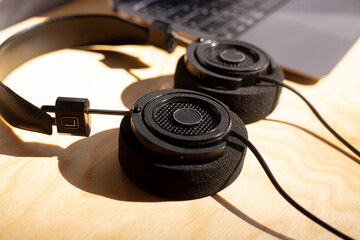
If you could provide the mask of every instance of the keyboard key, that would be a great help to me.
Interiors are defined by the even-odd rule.
[[[242,3],[240,4],[239,4],[242,8],[247,9],[252,9],[254,5],[254,4],[255,3],[250,0],[244,0],[240,2]]]
[[[214,33],[220,28],[224,26],[227,22],[223,20],[219,19],[217,20],[215,20],[208,24],[202,28],[200,29],[202,30],[209,33]]]
[[[218,38],[230,39],[234,39],[237,35],[233,34],[235,33],[227,32],[222,32],[224,33],[219,33],[214,35]]]
[[[236,37],[242,33],[257,22],[262,20],[270,11],[288,0],[166,0],[155,1],[140,9],[141,12],[163,19],[167,19],[171,22],[175,22],[191,28],[206,32],[211,35],[215,35],[230,38]]]
[[[238,35],[242,33],[247,27],[248,26],[242,25],[234,25],[236,26],[231,26],[228,28],[227,29],[228,32],[234,33]]]
[[[189,20],[187,21],[186,25],[191,27],[194,28],[198,27],[202,22],[208,19],[209,15],[209,13],[205,14],[204,13],[200,13]]]
[[[265,13],[262,11],[255,9],[250,11],[246,14],[252,17],[253,19],[258,20],[259,20],[265,16]]]
[[[249,16],[245,16],[246,15],[242,16],[239,16],[241,17],[237,18],[236,22],[239,24],[247,26],[250,26],[255,23],[254,19]]]
[[[184,10],[177,11],[177,12],[173,14],[166,18],[168,18],[168,19],[173,21],[176,22],[180,22],[184,17],[190,13],[191,13],[191,10],[189,9],[182,9]]]

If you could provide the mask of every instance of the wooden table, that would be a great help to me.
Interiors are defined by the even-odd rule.
[[[118,163],[117,135],[121,117],[111,116],[92,116],[92,135],[87,138],[66,136],[55,133],[49,136],[11,128],[6,122],[0,120],[0,239],[264,239],[283,238],[306,239],[336,239],[336,237],[304,216],[287,203],[272,186],[254,156],[248,151],[242,172],[233,184],[215,196],[189,201],[171,201],[156,197],[140,189],[127,179]],[[300,204],[320,218],[353,237],[360,239],[360,160],[351,153],[323,127],[302,101],[292,93],[284,89],[278,107],[267,119],[248,125],[249,137],[263,155],[281,185]],[[85,48],[68,49],[44,55],[21,66],[7,78],[6,83],[16,92],[37,106],[54,104],[58,96],[88,97],[93,108],[122,109],[130,108],[136,99],[148,92],[172,87],[172,77],[177,60],[186,50],[179,46],[172,55],[150,46],[93,46]],[[315,84],[287,82],[308,97],[320,111],[324,118],[350,142],[360,149],[360,41],[358,41],[330,75]],[[79,13],[111,13],[105,0],[88,0],[74,2],[40,16],[34,17],[0,32],[0,42],[19,30],[51,17]]]

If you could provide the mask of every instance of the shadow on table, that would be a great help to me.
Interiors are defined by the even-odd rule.
[[[122,170],[118,161],[118,129],[110,129],[93,135],[87,138],[84,138],[75,142],[66,148],[55,145],[33,142],[25,142],[16,135],[8,125],[1,120],[0,123],[0,154],[19,157],[57,157],[59,170],[63,177],[74,186],[87,192],[118,200],[127,201],[152,202],[153,201],[163,201],[165,200],[146,192],[138,187],[130,181]]]
[[[80,47],[76,49],[78,50],[88,51],[101,54],[105,57],[101,61],[103,64],[112,69],[121,69],[125,70],[128,74],[134,77],[137,81],[124,89],[121,94],[121,101],[128,109],[132,108],[134,103],[141,97],[146,94],[155,91],[165,89],[169,89],[173,88],[173,75],[163,75],[151,78],[142,79],[135,75],[131,70],[136,69],[141,69],[150,68],[150,66],[143,62],[137,57],[132,56],[122,52],[106,50],[98,49],[94,49],[87,47]]]
[[[141,189],[130,181],[122,170],[118,161],[118,133],[119,129],[110,129],[93,135],[75,142],[66,148],[55,145],[32,142],[25,142],[17,136],[7,124],[0,120],[0,133],[2,137],[0,140],[0,154],[2,154],[19,157],[57,157],[59,170],[63,177],[74,186],[84,191],[109,198],[123,201],[146,202],[156,202],[169,201],[169,199],[160,198]],[[213,196],[213,198],[231,212],[249,224],[275,237],[285,239],[289,238],[265,226],[251,218],[229,203],[218,195]]]
[[[65,149],[56,145],[32,142],[25,142],[17,136],[7,124],[0,120],[0,132],[2,137],[0,139],[0,154],[22,157],[58,157],[58,163],[59,169],[64,178],[73,185],[85,191],[113,199],[127,201],[164,201],[165,199],[157,197],[144,191],[131,182],[126,176],[122,170],[118,161],[118,133],[119,129],[110,129],[93,135],[75,142]],[[105,58],[100,61],[110,68],[120,68],[125,70],[131,74],[131,69],[135,69],[148,68],[149,66],[136,57],[120,52],[104,50],[94,50],[84,47],[77,50],[91,51],[103,54]],[[160,76],[162,77],[141,80],[130,86],[121,94],[121,98],[129,108],[138,98],[146,93],[157,90],[167,84],[171,80],[171,76]],[[139,93],[134,95],[134,92]]]
[[[282,234],[277,232],[262,224],[256,221],[237,208],[221,196],[219,194],[215,194],[217,195],[212,196],[212,198],[236,216],[243,220],[244,221],[260,230],[267,233],[272,236],[281,239],[285,239],[287,240],[292,239]]]

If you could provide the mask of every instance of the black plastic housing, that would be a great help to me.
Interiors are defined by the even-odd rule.
[[[83,136],[89,136],[91,127],[90,126],[91,122],[90,120],[90,116],[87,112],[90,107],[89,99],[83,98],[78,98],[58,97],[56,101],[55,110],[57,130],[59,133],[72,135]]]

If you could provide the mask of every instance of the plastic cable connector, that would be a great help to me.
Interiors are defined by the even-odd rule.
[[[85,98],[73,98],[59,97],[56,101],[55,110],[56,120],[56,124],[58,132],[65,134],[81,136],[89,136],[90,132],[90,117],[88,113],[88,110],[90,106],[89,100]]]

